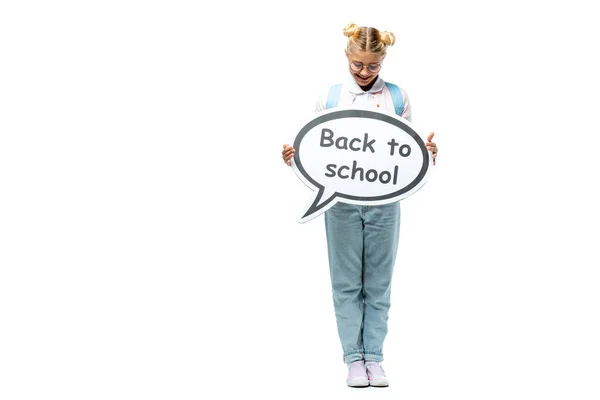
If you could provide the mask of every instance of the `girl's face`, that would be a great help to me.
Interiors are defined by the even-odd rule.
[[[368,52],[362,52],[348,53],[346,50],[346,55],[348,59],[350,72],[359,86],[368,86],[377,76],[381,68],[381,64],[385,57],[384,55]]]

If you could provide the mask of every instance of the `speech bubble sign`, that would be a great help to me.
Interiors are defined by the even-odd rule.
[[[362,205],[381,205],[401,200],[417,192],[426,182],[431,164],[431,158],[423,140],[409,121],[394,114],[369,110],[345,108],[336,108],[318,113],[299,131],[294,141],[295,153],[291,164],[295,173],[314,193],[298,222],[303,223],[317,217],[338,202]]]

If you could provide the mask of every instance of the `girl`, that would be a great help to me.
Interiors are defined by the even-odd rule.
[[[333,298],[338,331],[342,347],[344,360],[348,365],[347,385],[352,387],[377,386],[388,386],[389,382],[381,365],[383,344],[386,335],[390,298],[391,282],[399,238],[400,202],[377,206],[358,206],[339,202],[324,213]],[[388,85],[379,75],[388,47],[394,44],[396,38],[392,33],[350,23],[344,30],[344,35],[348,37],[346,52],[349,66],[349,77],[342,85],[336,106],[351,106],[364,109],[381,107],[395,113],[394,99]],[[408,96],[403,89],[397,87],[401,96],[403,105],[401,116],[411,122],[411,108]],[[292,146],[284,144],[282,154],[283,160],[289,166],[295,151]],[[432,131],[425,146],[432,154],[434,166],[438,147],[431,141],[434,135]],[[326,110],[328,95],[322,95],[317,102],[316,112]]]

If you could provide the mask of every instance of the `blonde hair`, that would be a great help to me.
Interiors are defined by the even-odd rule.
[[[348,53],[363,52],[368,52],[385,55],[388,46],[392,46],[395,42],[395,36],[393,33],[385,31],[380,31],[372,27],[359,26],[354,23],[349,23],[344,29],[344,35],[348,37],[347,50]]]

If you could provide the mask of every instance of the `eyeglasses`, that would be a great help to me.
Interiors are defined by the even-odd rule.
[[[354,72],[361,72],[362,70],[365,66],[363,63],[357,62],[351,62],[350,65],[350,69]],[[366,66],[369,72],[373,73],[377,73],[381,68],[381,64],[370,64]]]

